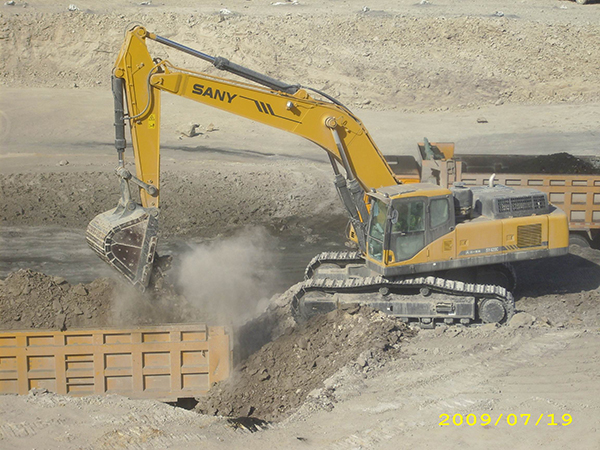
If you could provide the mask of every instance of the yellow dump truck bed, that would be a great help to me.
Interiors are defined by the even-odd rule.
[[[226,379],[230,375],[231,365],[230,337],[223,327],[210,327],[203,325],[180,324],[164,326],[149,326],[124,329],[85,329],[64,331],[43,331],[33,330],[0,332],[0,394],[27,394],[32,388],[44,388],[51,392],[76,396],[110,394],[118,394],[133,398],[151,398],[168,401],[205,394],[213,383]]]

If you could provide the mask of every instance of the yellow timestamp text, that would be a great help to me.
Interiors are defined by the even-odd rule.
[[[500,413],[497,417],[487,413],[479,414],[472,413],[465,415],[459,413],[453,414],[443,413],[439,415],[440,421],[438,426],[454,426],[458,427],[465,426],[500,426],[502,425],[515,426],[519,425],[524,426],[567,426],[571,424],[573,420],[571,414],[562,414],[561,416],[553,414],[544,414],[534,415],[526,413],[518,414],[512,413],[508,414]]]

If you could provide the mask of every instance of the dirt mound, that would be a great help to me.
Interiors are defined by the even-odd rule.
[[[600,159],[592,157],[578,157],[565,152],[535,156],[523,155],[456,155],[463,163],[463,172],[470,173],[519,173],[526,174],[530,173],[551,174],[600,174]]]
[[[167,289],[142,294],[123,282],[105,278],[99,278],[88,284],[71,285],[62,277],[53,277],[27,269],[23,269],[12,273],[4,280],[0,280],[0,329],[26,329],[33,328],[62,330],[83,327],[128,326],[146,324],[206,321],[209,313],[192,305],[183,298]]]
[[[548,155],[542,155],[523,160],[522,163],[511,168],[515,170],[515,173],[533,173],[578,174],[594,174],[599,173],[598,169],[588,161],[564,152]]]
[[[196,410],[203,413],[228,416],[250,416],[277,421],[300,406],[312,391],[322,386],[323,382],[343,367],[354,362],[359,368],[366,370],[397,354],[403,338],[413,336],[414,332],[398,320],[367,307],[355,306],[312,318],[309,322],[288,330],[284,335],[266,345],[247,359],[231,379],[214,387],[205,398],[201,398]]]
[[[517,309],[528,312],[543,322],[548,322],[554,326],[576,327],[580,326],[594,328],[600,326],[600,250],[589,248],[583,248],[572,246],[569,255],[545,260],[524,261],[515,265],[519,282],[516,293]]]
[[[4,281],[0,281],[0,328],[4,329],[27,328],[61,329],[86,326],[90,324],[106,325],[106,318],[110,316],[111,299],[113,295],[115,286],[111,280],[105,279],[99,279],[86,285],[80,284],[72,286],[60,277],[51,277],[44,274],[25,269],[10,274]]]

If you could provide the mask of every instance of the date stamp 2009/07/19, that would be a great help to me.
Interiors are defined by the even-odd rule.
[[[505,415],[501,413],[496,417],[486,413],[480,414],[476,414],[472,413],[465,415],[458,413],[452,415],[445,413],[439,415],[440,420],[439,426],[500,426],[502,425],[515,426],[519,425],[524,426],[567,426],[571,424],[573,420],[571,415],[567,413],[560,416],[553,414],[547,414],[543,413],[538,416],[526,413],[518,414],[511,413]]]

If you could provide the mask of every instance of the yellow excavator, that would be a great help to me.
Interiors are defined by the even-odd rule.
[[[568,253],[568,228],[566,214],[549,203],[546,194],[533,189],[515,189],[490,183],[485,186],[469,187],[456,183],[449,188],[421,181],[420,177],[396,175],[359,119],[337,100],[318,90],[288,84],[233,63],[224,58],[210,56],[136,26],[128,30],[113,71],[112,86],[114,95],[116,140],[121,197],[117,207],[94,218],[87,228],[87,241],[94,251],[140,289],[146,288],[153,270],[157,240],[160,190],[159,148],[160,94],[165,91],[304,137],[324,149],[329,156],[335,177],[334,183],[350,218],[352,233],[358,247],[357,251],[326,252],[316,256],[306,268],[306,278],[297,291],[293,303],[295,313],[300,320],[338,307],[344,303],[363,303],[410,321],[418,321],[423,326],[433,326],[437,322],[470,324],[474,322],[505,323],[514,313],[514,301],[511,292],[516,282],[511,262],[562,255]],[[148,39],[199,58],[244,80],[217,77],[176,67],[166,60],[153,59],[147,48]],[[126,123],[130,129],[136,171],[133,175],[124,164]],[[134,200],[130,190],[133,184],[138,188],[141,204]]]

